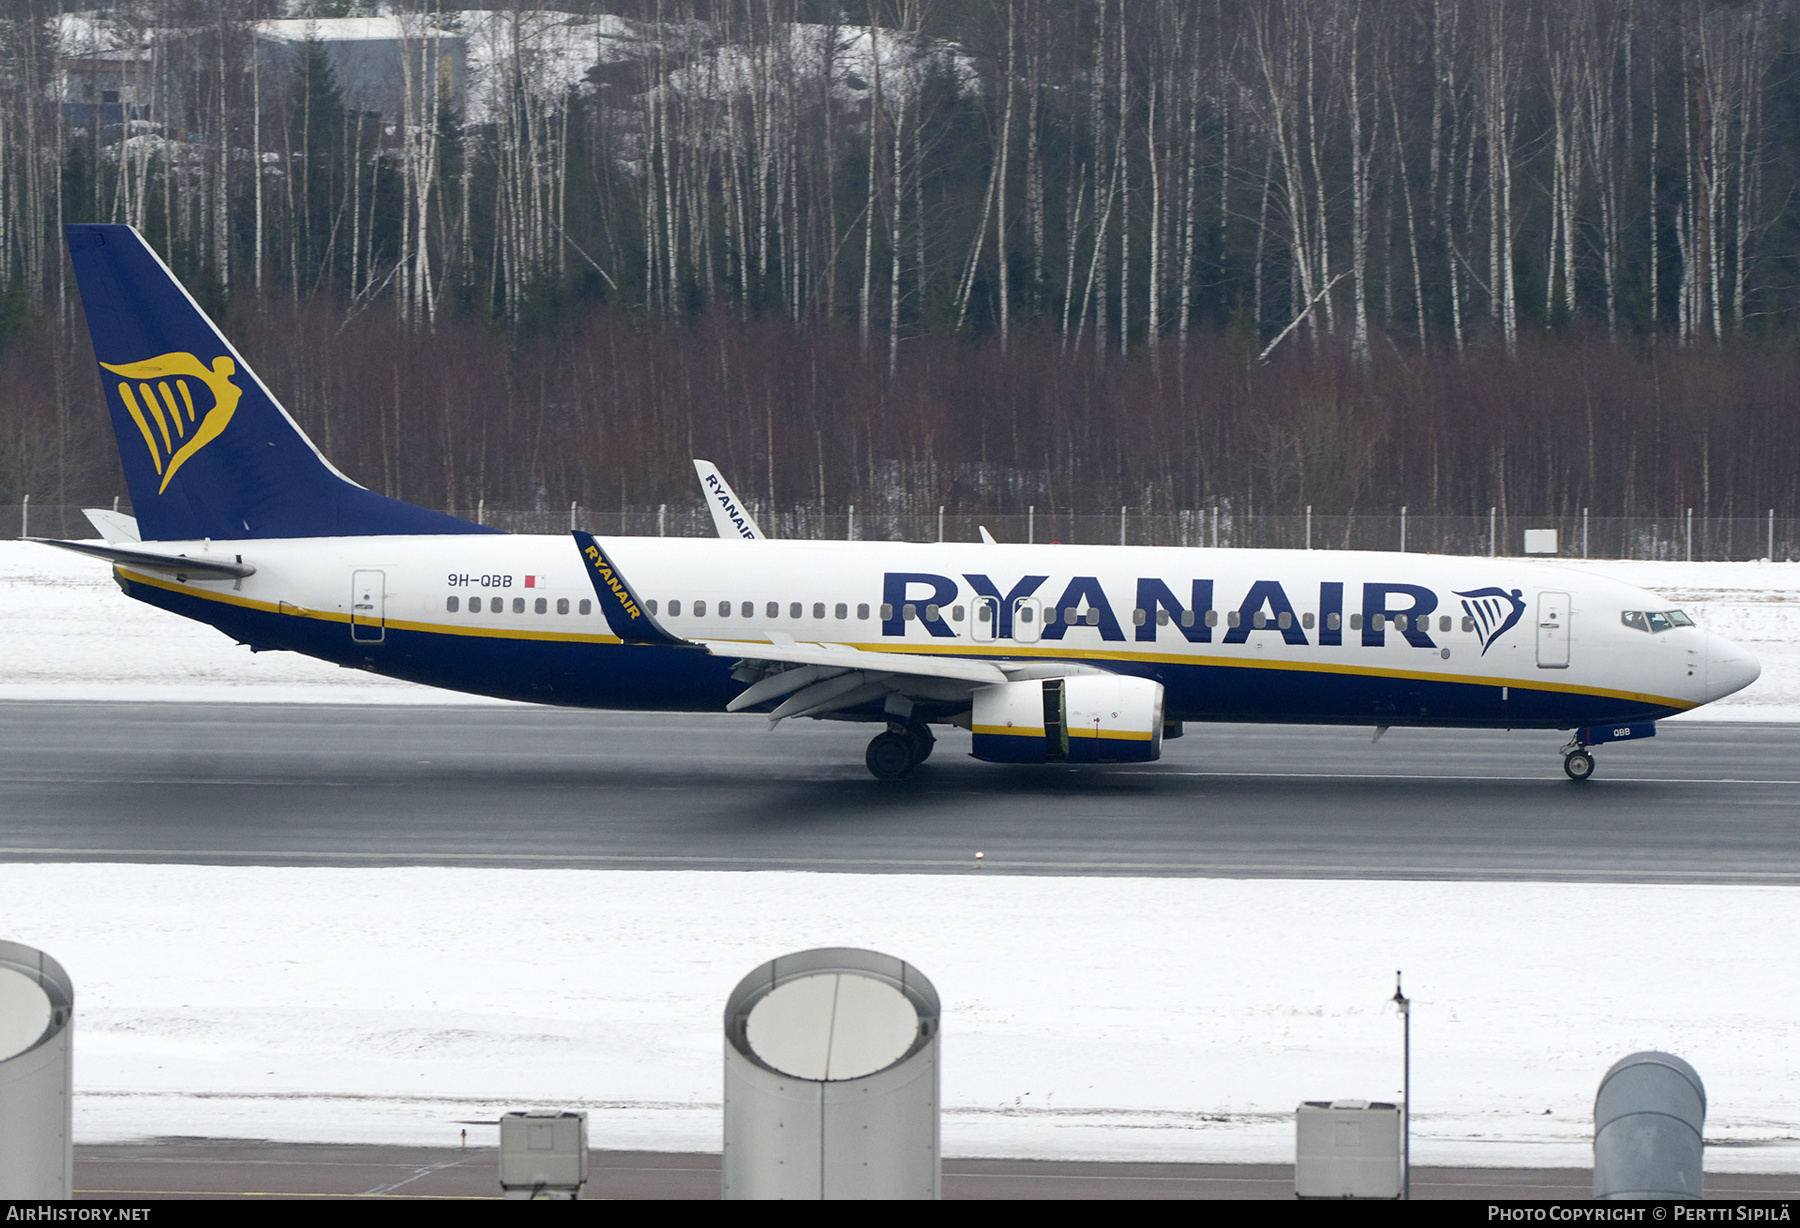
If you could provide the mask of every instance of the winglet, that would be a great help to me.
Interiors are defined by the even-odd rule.
[[[766,537],[734,490],[710,461],[695,458],[692,462],[699,477],[719,537],[765,541]]]
[[[998,544],[988,529],[984,526],[979,526],[980,535],[984,544],[993,545]]]
[[[626,643],[671,646],[693,646],[662,628],[639,600],[593,536],[585,531],[574,531],[572,535],[581,553],[598,599],[600,609],[614,634]]]

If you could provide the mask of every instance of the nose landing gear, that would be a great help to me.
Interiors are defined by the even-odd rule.
[[[1654,723],[1638,723],[1605,726],[1591,725],[1577,728],[1571,740],[1562,748],[1564,756],[1564,771],[1571,780],[1582,782],[1589,780],[1595,769],[1595,761],[1588,748],[1600,744],[1654,737],[1656,730]]]
[[[1590,779],[1595,767],[1595,759],[1584,748],[1576,747],[1567,750],[1564,756],[1564,771],[1570,779],[1579,782],[1584,782]]]
[[[865,762],[870,772],[880,780],[897,780],[903,778],[929,757],[935,746],[935,738],[928,726],[921,722],[891,722],[887,730],[872,739],[865,754]]]

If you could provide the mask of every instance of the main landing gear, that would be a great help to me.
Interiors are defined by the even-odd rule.
[[[919,722],[890,722],[887,730],[873,738],[864,757],[871,774],[882,780],[896,780],[904,777],[929,757],[935,745],[935,738],[927,725]]]

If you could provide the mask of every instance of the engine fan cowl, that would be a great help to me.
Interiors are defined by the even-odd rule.
[[[993,762],[1028,763],[1063,761],[1079,763],[1155,761],[1160,755],[1163,726],[1163,686],[1154,680],[1118,675],[1080,675],[1068,677],[1005,683],[979,688],[974,693],[971,717],[973,757]]]

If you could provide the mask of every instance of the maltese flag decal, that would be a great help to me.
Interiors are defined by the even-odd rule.
[[[524,587],[529,588],[539,588],[547,586],[547,577],[539,575],[528,575],[524,577]]]

